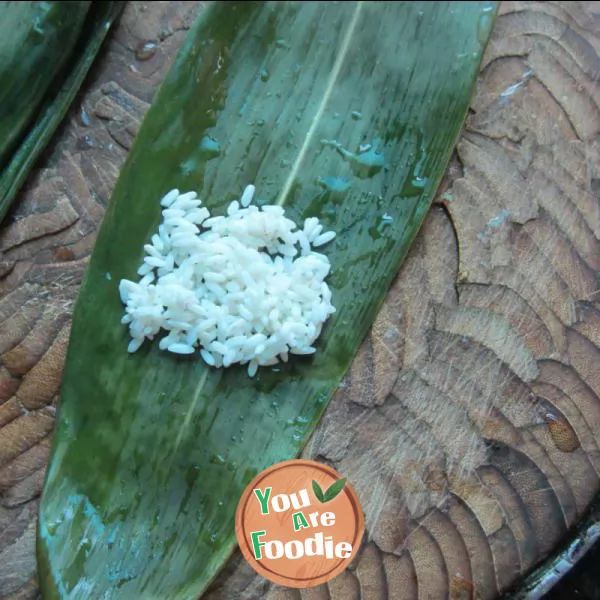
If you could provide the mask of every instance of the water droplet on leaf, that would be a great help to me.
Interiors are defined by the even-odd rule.
[[[211,456],[210,461],[213,464],[225,464],[225,459],[222,455],[218,454],[216,454]]]

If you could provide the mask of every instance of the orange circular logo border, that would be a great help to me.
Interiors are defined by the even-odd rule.
[[[248,484],[241,497],[237,507],[235,519],[235,532],[239,547],[245,559],[258,574],[279,585],[302,589],[317,586],[331,580],[348,568],[357,555],[364,533],[364,515],[357,495],[350,483],[346,481],[342,493],[346,495],[351,505],[354,517],[354,536],[352,542],[352,555],[348,558],[342,558],[331,568],[326,572],[314,577],[300,578],[294,578],[279,574],[254,557],[250,543],[250,537],[243,521],[247,506],[253,495],[253,490],[259,487],[260,483],[278,471],[291,467],[305,467],[322,472],[336,480],[340,477],[340,473],[326,465],[315,461],[302,459],[293,459],[276,463],[262,471]]]

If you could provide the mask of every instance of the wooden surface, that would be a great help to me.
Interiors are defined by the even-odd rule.
[[[211,600],[267,598],[271,600],[402,600],[495,598],[552,550],[581,515],[600,486],[600,86],[600,2],[504,2],[488,49],[465,130],[433,209],[372,330],[304,454],[332,464],[353,482],[365,509],[368,537],[354,567],[325,586],[301,592],[270,587],[235,555],[207,597]],[[0,599],[37,599],[34,551],[36,516],[49,448],[72,308],[98,226],[115,181],[151,98],[203,2],[130,2],[69,118],[0,233]],[[157,40],[156,52],[139,44]]]

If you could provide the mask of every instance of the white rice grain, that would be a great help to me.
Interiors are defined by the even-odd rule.
[[[150,273],[153,269],[152,265],[150,265],[145,263],[140,267],[138,268],[137,273],[138,275],[143,276],[144,276]]]
[[[181,218],[185,217],[186,213],[185,210],[172,208],[170,208],[162,211],[163,218],[167,219],[170,218]]]
[[[144,338],[134,338],[129,342],[128,347],[127,349],[129,353],[133,353],[137,351],[140,347],[142,344],[144,340]]]
[[[193,347],[184,343],[173,343],[168,346],[168,351],[179,354],[191,354],[195,351]]]
[[[179,195],[175,202],[176,207],[184,206],[191,200],[195,200],[197,197],[197,193],[192,191],[182,194]]]
[[[336,234],[331,231],[318,235],[313,241],[312,244],[315,247],[321,246],[325,244],[334,239]]]
[[[251,360],[248,366],[248,370],[247,370],[249,377],[254,377],[256,374],[259,366],[257,361],[255,360]]]
[[[280,361],[287,362],[290,354],[309,355],[316,351],[315,343],[325,322],[335,310],[331,303],[331,291],[325,281],[331,267],[328,258],[312,249],[330,242],[335,236],[335,232],[324,232],[319,220],[313,217],[306,219],[299,230],[281,206],[251,206],[256,188],[250,185],[245,188],[241,198],[230,203],[224,216],[211,216],[195,192],[180,193],[173,189],[161,199],[163,221],[149,243],[144,245],[144,261],[138,270],[139,282],[123,280],[119,283],[119,294],[126,311],[120,322],[129,327],[131,336],[128,352],[137,352],[145,339],[152,340],[162,329],[168,333],[159,342],[159,348],[175,354],[192,354],[198,349],[205,364],[216,368],[245,363],[249,376],[255,376],[259,366],[274,366]]]
[[[212,353],[205,349],[201,349],[200,352],[201,356],[206,363],[211,366],[215,366],[215,359]]]
[[[179,196],[179,190],[175,189],[174,189],[170,191],[161,199],[160,204],[164,207],[169,207],[176,201]]]
[[[245,189],[242,195],[240,202],[241,206],[245,208],[249,206],[253,198],[255,191],[255,185],[248,185]]]
[[[140,281],[140,285],[143,286],[147,286],[154,282],[155,276],[153,272],[148,272],[150,273],[145,274]]]

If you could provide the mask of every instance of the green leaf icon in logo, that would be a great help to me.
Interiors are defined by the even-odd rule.
[[[314,480],[313,479],[312,484],[313,491],[317,499],[321,503],[325,502],[324,498],[324,494],[322,489],[318,483],[318,482]]]
[[[314,479],[312,482],[312,487],[316,497],[321,503],[325,503],[330,501],[337,497],[344,487],[346,482],[346,478],[343,478],[336,481],[324,492],[318,483]]]

